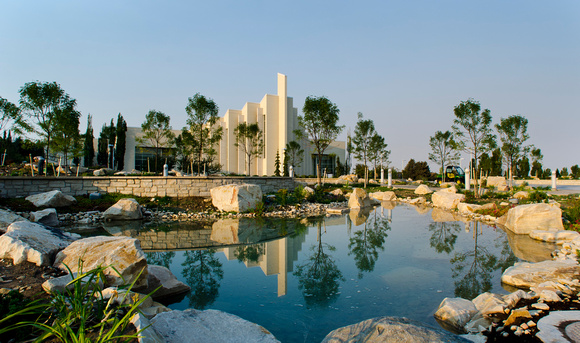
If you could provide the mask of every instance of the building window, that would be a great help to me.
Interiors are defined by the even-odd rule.
[[[135,169],[144,172],[155,172],[155,148],[149,147],[135,147]],[[171,170],[173,163],[173,158],[170,154],[172,149],[166,148],[159,148],[160,154],[157,168],[158,172],[161,171],[166,160]]]
[[[335,155],[329,155],[323,154],[321,160],[321,170],[322,176],[325,172],[328,176],[328,174],[335,174],[335,167],[336,159]],[[313,174],[312,172],[313,175],[317,175],[317,173],[318,155],[313,154],[312,156]]]

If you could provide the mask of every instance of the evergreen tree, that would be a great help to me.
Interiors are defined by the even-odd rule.
[[[108,147],[109,141],[111,128],[105,124],[103,124],[98,140],[97,160],[97,164],[101,166],[108,166],[108,154],[109,156]]]
[[[289,176],[289,172],[288,157],[287,153],[284,154],[283,163],[284,172],[283,170],[283,176],[287,177]]]
[[[275,168],[274,175],[279,177],[280,175],[281,177],[280,166],[281,166],[280,157],[279,151],[277,151],[275,161]]]
[[[501,176],[502,174],[502,156],[500,148],[497,148],[493,150],[491,160],[491,175],[497,176]]]
[[[87,127],[86,131],[84,135],[84,149],[83,147],[84,165],[86,167],[91,167],[94,163],[95,152],[94,145],[94,134],[92,124],[92,114],[88,114]]]
[[[126,150],[126,140],[127,124],[120,112],[117,118],[116,135],[117,145],[116,143],[115,157],[117,164],[117,170],[124,170],[124,161]]]
[[[527,178],[529,176],[530,170],[530,165],[529,160],[527,156],[524,156],[523,158],[518,161],[518,166],[519,176],[523,178]]]
[[[573,165],[570,169],[572,178],[576,179],[577,178],[580,176],[580,168],[577,163],[576,165]]]

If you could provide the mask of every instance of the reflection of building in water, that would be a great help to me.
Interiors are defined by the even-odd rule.
[[[293,271],[293,264],[298,260],[298,252],[300,251],[305,240],[305,235],[298,235],[294,237],[287,237],[267,242],[256,244],[264,246],[262,253],[257,259],[257,261],[252,261],[246,260],[242,262],[249,268],[259,266],[266,276],[274,275],[278,275],[278,297],[287,294],[287,273]],[[236,250],[239,246],[221,249],[228,260],[233,260],[237,259]]]

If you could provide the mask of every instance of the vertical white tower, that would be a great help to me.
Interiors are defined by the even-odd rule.
[[[280,151],[281,158],[282,160],[283,151],[288,141],[288,124],[287,93],[287,76],[280,73],[277,74],[278,80],[278,115],[279,113],[278,122],[279,123],[278,130],[278,148]]]

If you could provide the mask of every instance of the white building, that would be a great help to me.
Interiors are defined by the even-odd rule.
[[[250,124],[257,123],[262,131],[265,145],[264,156],[252,159],[250,175],[274,175],[276,154],[279,153],[282,165],[286,144],[293,140],[297,141],[304,150],[304,156],[303,163],[299,166],[294,166],[295,175],[316,175],[316,159],[312,154],[314,150],[309,146],[307,141],[300,141],[295,136],[294,131],[298,129],[298,110],[293,105],[293,98],[287,96],[287,75],[278,74],[278,95],[266,94],[259,103],[247,102],[241,110],[228,109],[225,114],[216,124],[222,126],[223,130],[222,139],[216,149],[218,153],[216,160],[221,166],[224,173],[247,174],[247,158],[243,151],[235,146],[235,140],[234,129],[242,122]],[[148,162],[152,171],[155,156],[154,148],[140,145],[135,138],[143,135],[140,128],[129,127],[127,132],[125,160],[125,170],[137,169],[143,171],[148,171]],[[345,142],[337,141],[332,143],[326,150],[322,162],[322,170],[326,169],[327,174],[333,174],[337,156],[344,164],[345,152]],[[175,129],[174,134],[178,135],[182,132]],[[165,154],[167,149],[163,149]]]

